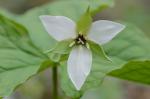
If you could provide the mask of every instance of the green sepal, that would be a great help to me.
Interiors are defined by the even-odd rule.
[[[32,42],[30,38],[26,29],[21,25],[1,15],[0,16],[0,58],[0,96],[2,97],[9,96],[14,90],[18,86],[23,83],[27,80],[32,76],[45,69],[52,65],[53,64],[46,64],[43,62],[49,61],[48,57],[41,52]]]
[[[81,15],[81,17],[77,23],[77,33],[82,35],[86,35],[90,28],[92,23],[92,18],[90,13],[90,9],[88,6],[87,12],[86,10],[85,15],[84,13],[82,17]]]
[[[51,60],[55,62],[59,62],[59,60],[60,60],[62,55],[66,54],[70,54],[69,53],[72,48],[71,46],[70,48],[70,44],[72,44],[73,40],[63,40],[65,41],[58,42],[54,48],[45,52]]]
[[[103,57],[103,59],[108,61],[112,61],[106,54],[102,46],[95,43],[91,41],[88,41],[89,46],[90,44],[90,48],[93,52],[93,50],[98,53],[99,57],[100,55],[102,59]]]

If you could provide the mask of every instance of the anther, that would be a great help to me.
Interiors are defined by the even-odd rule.
[[[90,49],[90,45],[87,43],[86,42],[86,46],[89,50]]]
[[[75,41],[72,41],[74,42],[70,43],[69,47],[71,47],[75,45]]]

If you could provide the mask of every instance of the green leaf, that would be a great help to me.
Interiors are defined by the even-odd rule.
[[[90,12],[90,8],[88,8],[86,12],[80,19],[77,23],[77,33],[83,35],[87,35],[87,33],[89,30],[91,26],[92,22],[92,18]]]
[[[143,32],[133,25],[126,23],[122,23],[126,25],[126,29],[123,31],[110,42],[102,47],[104,48],[104,49],[107,55],[111,58],[112,62],[105,59],[100,54],[99,48],[98,50],[99,45],[93,45],[91,51],[92,49],[93,58],[94,56],[93,61],[92,70],[84,85],[81,90],[80,92],[76,91],[73,85],[68,76],[67,71],[67,67],[66,62],[63,61],[61,64],[62,64],[61,68],[62,72],[61,78],[61,82],[63,90],[65,91],[68,96],[74,97],[78,97],[82,96],[85,91],[91,88],[93,88],[99,86],[103,80],[105,76],[114,70],[119,69],[120,69],[130,62],[131,61],[135,60],[140,61],[144,59],[146,60],[150,59],[150,55],[148,54],[150,50],[150,46],[147,46],[150,42],[149,38],[146,37]],[[117,77],[116,75],[115,77]]]
[[[149,79],[150,75],[150,61],[132,61],[130,62],[121,68],[113,71],[110,73],[108,75],[122,79],[131,81],[141,83],[150,85],[150,77]]]
[[[31,42],[31,40],[30,40],[26,30],[20,25],[0,15],[0,96],[6,96],[10,95],[17,86],[21,84],[33,75],[34,75],[41,69],[41,65],[45,66],[50,64],[41,64],[47,60],[47,57],[38,50]]]

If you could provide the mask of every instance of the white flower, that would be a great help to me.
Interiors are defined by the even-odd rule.
[[[90,40],[100,45],[102,45],[109,42],[111,40],[120,32],[125,28],[125,26],[111,21],[104,20],[100,20],[93,23],[89,31],[86,36],[83,36],[82,33],[76,33],[76,26],[75,22],[68,18],[63,16],[52,16],[42,15],[44,16],[40,16],[40,18],[45,28],[49,34],[51,36],[58,41],[60,41],[70,39],[74,39],[75,45],[72,49],[67,62],[67,66],[68,74],[70,78],[77,90],[80,90],[85,81],[91,70],[92,62],[92,53],[90,49],[86,47],[87,43],[87,40]]]

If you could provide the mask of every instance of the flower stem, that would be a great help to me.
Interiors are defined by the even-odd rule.
[[[52,69],[53,75],[53,99],[58,99],[58,79],[57,70],[57,66],[53,67],[53,71]]]

